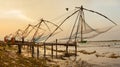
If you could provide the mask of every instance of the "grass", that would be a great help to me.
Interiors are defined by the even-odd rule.
[[[19,55],[15,52],[16,48],[10,47],[6,47],[5,51],[4,49],[3,51],[2,46],[0,46],[0,67],[60,67],[58,65],[54,65],[46,63],[49,62],[43,58],[39,58],[25,57],[21,55]]]

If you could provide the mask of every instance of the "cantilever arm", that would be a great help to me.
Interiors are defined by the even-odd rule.
[[[57,27],[59,26],[57,25],[52,22],[45,20],[44,21],[52,24]],[[63,31],[61,28],[59,29],[62,31]]]
[[[47,23],[46,24],[44,20],[43,22],[49,30],[50,31],[51,31]]]
[[[51,33],[45,41],[46,42],[54,33],[64,22],[72,16],[80,10],[78,10],[76,11],[70,15],[65,19],[63,21],[55,30]]]
[[[98,12],[91,10],[84,8],[83,7],[84,10],[92,12],[104,17],[105,18],[112,22],[113,24],[117,25],[117,24],[106,16]]]

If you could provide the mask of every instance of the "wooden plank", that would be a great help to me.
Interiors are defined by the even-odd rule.
[[[34,44],[34,46],[44,46],[44,44],[47,46],[56,45],[56,43],[50,43],[52,42],[45,43],[41,42],[40,44],[35,44],[32,42],[26,42],[26,40],[23,44],[22,41],[16,41],[15,44],[10,44],[13,45],[20,45],[18,44],[25,45],[30,45]],[[75,46],[75,44],[73,43],[57,43],[57,45],[68,46]]]
[[[69,45],[70,46],[75,46],[75,44],[71,43],[57,43],[57,45],[61,45],[65,46]],[[45,43],[45,45],[53,45],[51,44],[56,45],[56,43],[55,43]]]

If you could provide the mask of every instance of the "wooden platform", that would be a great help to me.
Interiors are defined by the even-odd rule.
[[[46,43],[42,42],[38,43],[40,44],[36,44],[32,42],[26,42],[26,40],[23,44],[22,41],[17,41],[13,44],[11,42],[11,45],[29,45],[40,46],[46,45],[47,46],[55,45],[68,46],[75,46],[75,44],[73,43],[55,43],[47,42]]]

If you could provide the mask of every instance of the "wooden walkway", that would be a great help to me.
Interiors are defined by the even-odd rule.
[[[57,59],[57,55],[58,45],[65,46],[66,48],[66,54],[68,54],[68,47],[71,46],[75,47],[75,57],[77,54],[77,47],[76,43],[59,43],[58,44],[57,39],[55,43],[47,42],[43,43],[45,42],[42,42],[38,44],[37,43],[24,41],[25,42],[21,41],[16,41],[13,43],[9,43],[9,45],[17,45],[18,47],[18,53],[21,54],[22,52],[22,46],[28,46],[30,48],[31,52],[31,56],[34,57],[35,51],[35,49],[33,48],[37,47],[37,52],[36,50],[37,54],[37,57],[39,57],[39,50],[40,46],[43,46],[44,48],[44,57],[46,57],[46,48],[47,50],[46,46],[51,46],[51,55],[53,59],[53,52],[56,51],[56,57]],[[53,51],[53,46],[56,46],[56,49],[54,50]]]

